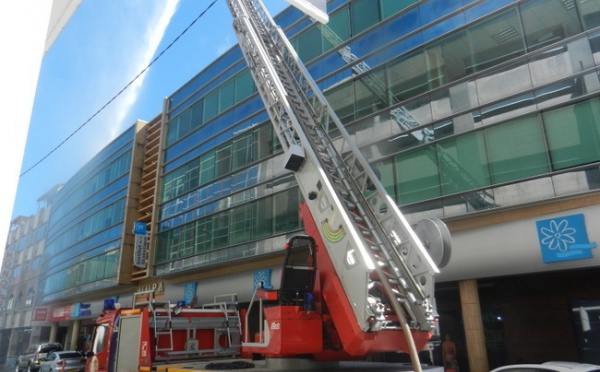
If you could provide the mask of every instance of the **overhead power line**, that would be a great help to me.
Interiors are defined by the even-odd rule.
[[[166,52],[200,19],[205,15],[205,13],[219,0],[213,0],[183,31],[176,37],[147,65],[131,80],[117,93],[111,98],[92,115],[55,147],[34,164],[20,174],[20,178],[35,168],[61,147],[78,132],[95,118],[99,114],[122,94],[126,90],[141,76]]]

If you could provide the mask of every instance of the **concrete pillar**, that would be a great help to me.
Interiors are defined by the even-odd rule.
[[[51,328],[48,342],[56,342],[56,339],[58,331],[58,324],[57,322],[53,322],[52,324],[51,322]]]
[[[478,291],[478,284],[476,280],[468,280],[459,282],[459,287],[460,293],[462,314],[464,326],[464,331],[466,339],[469,364],[469,368],[470,372],[488,372],[489,370],[487,353]]]
[[[73,321],[73,325],[70,339],[69,350],[76,350],[77,346],[78,337],[80,326],[80,319],[77,319]]]

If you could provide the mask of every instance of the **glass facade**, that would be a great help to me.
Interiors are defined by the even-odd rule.
[[[509,207],[532,201],[575,194],[598,188],[600,92],[600,5],[593,1],[517,0],[404,0],[329,1],[330,24],[324,26],[311,23],[292,7],[275,18],[326,96],[373,166],[380,171],[384,185],[411,221],[426,217],[452,217],[493,208]],[[233,48],[169,98],[168,121],[158,239],[154,265],[159,275],[245,256],[257,239],[268,243],[271,236],[291,233],[301,228],[297,213],[298,194],[293,177],[279,168],[280,149],[239,49]]]
[[[41,302],[49,301],[76,295],[98,289],[105,289],[116,285],[118,266],[121,252],[128,187],[131,174],[132,150],[136,127],[131,127],[98,154],[64,185],[52,200],[53,209],[49,223],[46,248],[44,252],[43,275],[41,282]]]

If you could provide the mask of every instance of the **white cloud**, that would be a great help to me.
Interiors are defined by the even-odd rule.
[[[169,23],[177,7],[178,0],[172,0],[165,2],[159,2],[157,7],[146,24],[143,33],[143,43],[140,43],[138,49],[133,57],[130,61],[131,68],[124,69],[131,74],[131,79],[141,72],[151,62],[155,55]],[[132,122],[123,122],[129,113],[136,101],[148,71],[146,71],[125,91],[117,104],[116,111],[115,126],[113,129],[113,136],[118,134],[125,128],[134,123]],[[160,102],[158,102],[156,107],[160,108]],[[152,118],[141,118],[148,120]]]
[[[111,12],[115,13],[113,19],[106,19],[98,24],[90,44],[97,46],[89,51],[88,63],[93,63],[94,73],[86,83],[88,93],[91,97],[86,107],[95,110],[87,112],[90,116],[109,101],[122,89],[131,82],[129,86],[97,116],[89,126],[94,128],[81,135],[80,142],[85,144],[83,158],[88,159],[92,157],[127,128],[133,124],[136,119],[148,120],[152,118],[138,117],[131,111],[135,106],[149,70],[144,71],[133,83],[132,80],[145,69],[155,56],[169,24],[178,6],[179,0],[159,1],[118,2]],[[161,107],[161,102],[157,102],[157,112]],[[104,16],[111,18],[109,14]]]

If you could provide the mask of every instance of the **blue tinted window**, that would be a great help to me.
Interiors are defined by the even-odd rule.
[[[437,38],[441,36],[457,29],[465,24],[464,16],[462,13],[455,16],[445,20],[432,26],[428,28],[423,31],[423,42],[427,42]]]
[[[421,23],[419,15],[419,9],[415,8],[388,23],[382,26],[383,32],[387,35],[384,37],[388,40],[393,40],[408,34],[421,26]]]
[[[377,28],[363,36],[358,40],[351,44],[352,52],[361,57],[379,48],[393,40],[386,37],[389,35],[384,30]]]
[[[220,58],[213,63],[195,77],[186,85],[175,93],[170,97],[171,107],[176,107],[186,100],[195,92],[206,85],[213,78],[218,75],[226,68],[228,68],[243,60],[243,56],[238,46],[236,45]]]
[[[340,54],[336,52],[328,55],[324,58],[319,60],[309,67],[309,71],[313,79],[317,80],[321,78],[328,73],[335,71],[344,67],[346,63],[342,58]]]
[[[430,23],[434,21],[447,15],[453,11],[458,9],[463,6],[463,0],[429,0],[431,1],[423,2],[420,6],[420,12],[422,24],[425,25]]]
[[[277,25],[279,25],[282,29],[286,29],[288,27],[300,18],[301,15],[302,14],[292,7],[288,7],[277,15],[278,16],[273,17]]]
[[[414,35],[409,38],[404,40],[399,43],[387,48],[382,52],[366,59],[365,62],[371,66],[381,65],[379,64],[385,63],[395,58],[404,54],[409,51],[414,49],[418,46],[423,44],[422,34],[419,33]]]
[[[307,18],[302,21],[293,27],[286,31],[286,36],[290,39],[292,38],[299,33],[311,26],[314,23],[309,19]]]
[[[257,101],[258,96],[238,109],[240,110],[233,113],[229,113],[232,117],[219,118],[200,130],[195,132],[191,135],[180,142],[177,145],[170,148],[165,152],[165,172],[169,172],[185,162],[198,156],[203,152],[213,147],[220,142],[221,137],[211,138],[219,132],[225,130],[224,122],[234,123],[247,116],[243,116],[247,111],[250,112],[252,107],[252,101]],[[255,116],[249,117],[242,122],[232,127],[223,134],[227,138],[231,138],[235,132],[246,128],[254,124],[264,122],[268,117],[265,111]],[[186,152],[185,156],[180,158]]]

